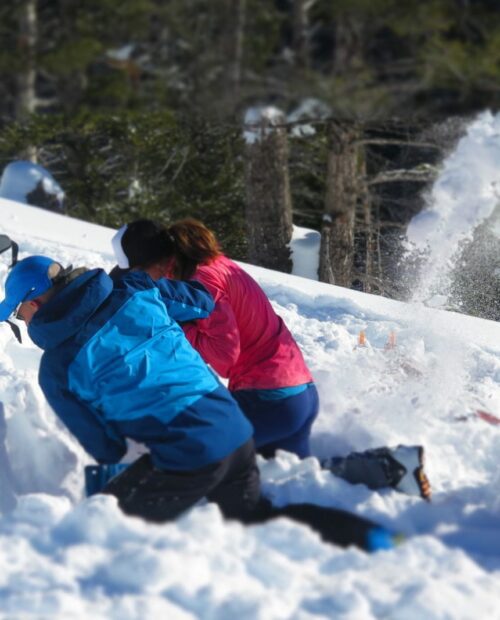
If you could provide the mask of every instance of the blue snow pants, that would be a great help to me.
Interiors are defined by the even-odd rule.
[[[258,453],[267,458],[274,456],[276,450],[280,449],[297,454],[301,459],[311,455],[309,443],[311,428],[319,409],[319,396],[315,385],[310,383],[302,392],[283,398],[271,400],[264,396],[267,390],[240,390],[231,393],[254,428],[254,440]]]

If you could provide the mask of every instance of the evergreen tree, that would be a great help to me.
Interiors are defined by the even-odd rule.
[[[169,112],[141,113],[129,112],[114,115],[85,113],[77,116],[33,116],[29,122],[10,124],[0,135],[0,161],[5,165],[18,157],[28,144],[38,144],[41,165],[47,167],[66,192],[66,207],[68,215],[114,227],[137,217],[155,217],[167,220],[188,216],[198,217],[215,229],[231,255],[243,259],[246,252],[243,212],[244,207],[243,144],[239,130],[211,124],[191,116],[187,119]]]

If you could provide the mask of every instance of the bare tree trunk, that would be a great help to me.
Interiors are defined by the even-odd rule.
[[[366,176],[366,164],[365,159],[360,157],[358,161],[358,186],[357,209],[354,227],[354,245],[355,249],[353,271],[352,287],[368,293],[380,292],[377,252],[378,222],[373,216],[373,208],[371,198],[365,182]]]
[[[364,145],[358,145],[358,166],[357,171],[358,199],[359,219],[363,244],[361,249],[363,254],[360,258],[358,269],[361,282],[362,283],[361,290],[368,293],[376,292],[380,292],[377,284],[381,275],[378,268],[379,264],[379,248],[378,244],[379,230],[378,218],[374,217],[372,199],[367,184],[367,173],[366,158],[364,150]]]
[[[37,34],[37,21],[36,0],[23,0],[20,7],[19,18],[19,28],[18,49],[20,57],[23,59],[22,67],[17,76],[17,96],[15,102],[15,117],[18,121],[35,112],[37,103],[36,96],[36,56]],[[33,162],[37,162],[37,150],[35,146],[29,146],[20,156]]]
[[[231,56],[232,60],[230,71],[230,82],[232,87],[233,101],[237,102],[239,99],[242,75],[244,36],[246,20],[246,0],[232,0],[232,12],[234,16],[234,25],[233,48]]]
[[[363,23],[359,21],[354,17],[346,15],[344,16],[339,15],[335,24],[335,41],[333,71],[335,75],[342,75],[362,66],[363,62]]]
[[[329,128],[330,153],[328,157],[327,186],[325,202],[325,214],[323,219],[319,271],[319,280],[347,287],[351,287],[353,276],[354,251],[354,235],[356,208],[360,192],[360,174],[359,176],[360,149],[358,137],[358,130],[352,125],[343,125],[334,121]]]
[[[295,61],[298,68],[307,69],[309,66],[309,22],[308,12],[314,2],[310,0],[293,0],[293,47],[295,54]]]
[[[271,119],[262,116],[260,124],[249,134],[254,138],[247,143],[246,172],[246,220],[249,243],[249,259],[251,263],[289,273],[292,267],[289,246],[293,230],[291,200],[288,167],[288,149],[286,128],[273,126],[285,120],[275,116]]]
[[[222,56],[222,61],[226,68],[222,77],[222,91],[219,96],[225,99],[227,106],[231,113],[237,108],[240,98],[242,75],[244,41],[245,33],[247,0],[225,0],[224,5],[223,33],[221,35],[220,49]]]
[[[374,283],[378,276],[380,275],[377,270],[378,261],[377,260],[377,242],[378,230],[375,230],[377,223],[373,221],[372,212],[372,207],[369,195],[365,192],[362,200],[363,224],[365,235],[365,244],[364,251],[365,255],[363,269],[364,267],[365,281],[362,288],[364,292],[370,293],[375,291]],[[365,172],[362,176],[365,177]]]
[[[87,77],[84,69],[75,69],[75,70],[59,77],[58,84],[59,99],[63,110],[67,113],[73,113],[79,104],[87,84]],[[73,41],[77,35],[77,30],[76,26],[78,15],[78,4],[71,0],[59,0],[60,24],[63,41]]]
[[[16,119],[21,119],[25,116],[34,112],[36,108],[36,94],[35,90],[36,72],[37,17],[36,6],[36,0],[24,0],[21,5],[19,16],[19,31],[18,48],[19,54],[23,61],[22,65],[23,69],[18,72],[17,79],[17,96],[15,110]]]

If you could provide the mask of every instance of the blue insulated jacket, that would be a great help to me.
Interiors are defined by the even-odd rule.
[[[126,453],[126,437],[148,446],[156,468],[184,470],[197,469],[223,458],[246,442],[252,436],[252,428],[231,396],[187,341],[178,323],[207,317],[213,308],[213,301],[203,285],[162,279],[155,282],[144,272],[130,272],[115,282],[101,269],[83,272],[37,311],[28,327],[30,338],[43,350],[39,373],[39,383],[51,407],[88,452],[100,463],[115,463]]]

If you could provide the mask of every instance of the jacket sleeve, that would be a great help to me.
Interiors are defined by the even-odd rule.
[[[169,314],[176,322],[186,322],[205,318],[209,316],[214,307],[214,300],[206,288],[200,282],[194,281],[185,282],[162,278],[156,281],[156,285],[167,308]]]
[[[221,377],[228,378],[231,369],[238,360],[240,353],[240,339],[238,327],[234,313],[227,299],[222,295],[216,302],[214,310],[207,319],[200,320],[183,326],[185,334],[191,345],[199,352],[201,356]]]
[[[124,456],[127,450],[126,442],[124,438],[113,432],[110,426],[105,424],[93,407],[77,398],[55,375],[43,362],[43,357],[39,373],[39,384],[54,412],[76,438],[85,450],[89,454],[99,463],[116,463]]]

